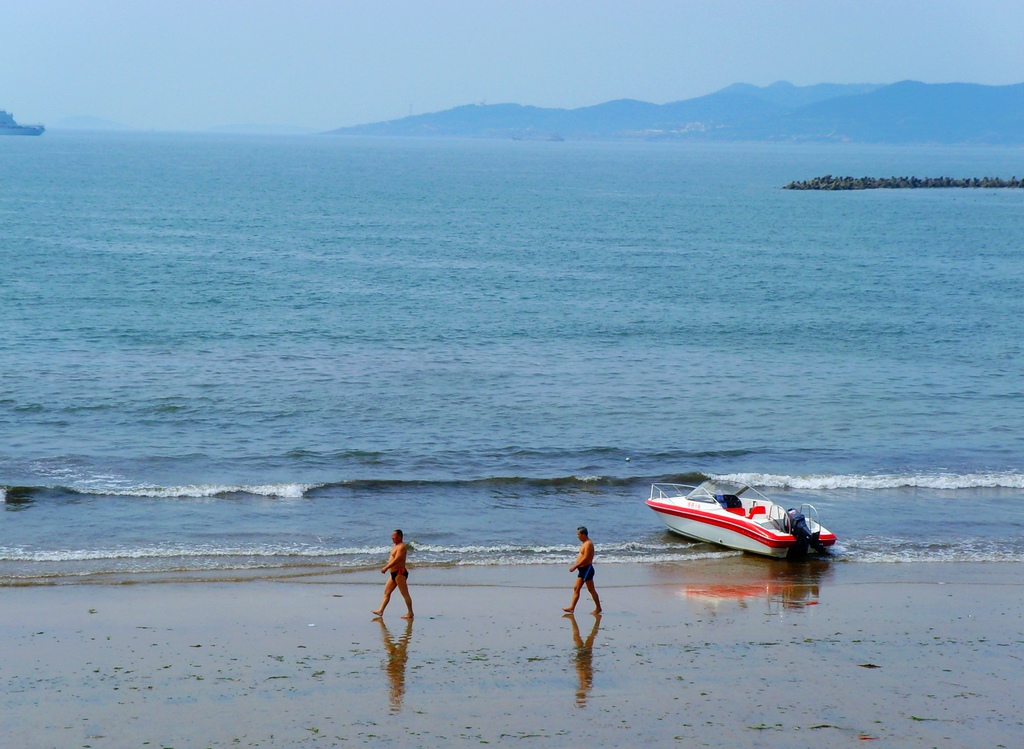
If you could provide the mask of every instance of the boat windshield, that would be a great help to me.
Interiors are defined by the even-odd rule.
[[[694,490],[689,498],[698,501],[716,501],[716,495],[733,495],[737,497],[750,490],[750,487],[744,484],[721,481],[709,480],[704,482]]]

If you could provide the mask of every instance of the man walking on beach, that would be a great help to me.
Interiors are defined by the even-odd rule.
[[[577,534],[581,544],[576,561],[570,568],[570,572],[577,571],[578,575],[574,588],[571,605],[563,610],[569,613],[573,613],[579,598],[584,582],[595,604],[594,614],[598,614],[602,611],[599,597],[593,581],[595,573],[593,562],[595,552],[594,543],[589,539],[588,530],[584,525],[577,528]]]
[[[386,582],[383,599],[379,609],[371,612],[377,616],[382,616],[396,587],[398,588],[406,603],[408,611],[402,618],[407,620],[414,617],[412,600],[408,590],[407,581],[409,574],[406,564],[408,549],[403,540],[403,531],[397,528],[392,534],[393,547],[388,562],[382,569],[381,573],[390,573],[390,579]]]

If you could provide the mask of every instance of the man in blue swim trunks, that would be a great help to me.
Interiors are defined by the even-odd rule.
[[[401,618],[410,620],[414,617],[412,600],[408,590],[407,581],[409,575],[407,567],[407,561],[408,545],[404,542],[402,529],[395,529],[392,535],[393,546],[387,564],[381,569],[381,573],[390,573],[390,579],[386,581],[383,599],[379,609],[371,612],[375,615],[381,617],[390,600],[392,594],[397,587],[407,606],[407,614]]]
[[[593,542],[589,539],[588,530],[584,525],[577,528],[577,534],[581,544],[576,561],[570,568],[570,572],[577,571],[578,575],[574,588],[571,605],[563,610],[571,614],[573,613],[579,598],[582,587],[585,583],[590,594],[595,604],[594,614],[598,614],[602,611],[599,597],[593,581],[595,573],[593,562],[595,554],[595,548]]]

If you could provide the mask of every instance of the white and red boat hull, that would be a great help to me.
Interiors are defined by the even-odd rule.
[[[659,499],[653,497],[645,502],[661,519],[670,531],[691,539],[719,545],[734,549],[767,556],[781,558],[788,557],[798,542],[792,534],[779,530],[769,518],[763,503],[754,511],[749,507],[729,509],[683,498]],[[817,525],[815,530],[820,529],[818,539],[822,546],[832,546],[836,541],[835,535]]]

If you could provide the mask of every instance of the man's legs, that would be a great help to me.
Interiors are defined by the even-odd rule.
[[[565,611],[569,613],[573,613],[579,598],[583,583],[583,579],[578,577],[575,583],[573,594],[570,606],[563,609]]]
[[[587,588],[593,599],[595,604],[595,609],[593,613],[597,614],[602,611],[599,597],[592,579],[588,579],[586,582]]]
[[[396,579],[398,588],[407,606],[407,614],[401,618],[408,619],[412,619],[414,615],[413,610],[413,606],[411,596],[408,590],[406,576],[399,574]]]
[[[389,579],[386,583],[382,602],[379,609],[371,612],[380,617],[382,615],[390,600],[392,594],[396,587],[396,583],[394,579]]]

